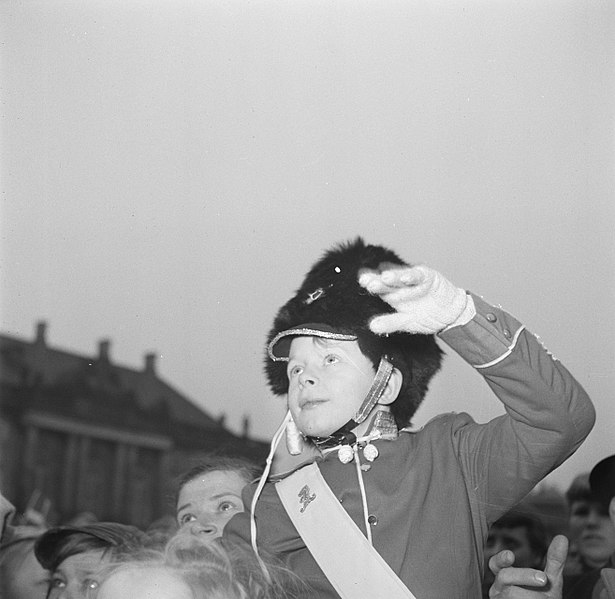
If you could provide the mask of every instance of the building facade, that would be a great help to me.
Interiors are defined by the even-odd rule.
[[[208,452],[247,457],[259,464],[265,460],[268,447],[266,443],[250,439],[246,425],[243,436],[235,435],[163,380],[156,374],[155,355],[146,354],[142,371],[114,364],[110,357],[110,341],[100,341],[98,356],[81,356],[49,346],[46,339],[46,323],[38,322],[34,339],[30,341],[0,334],[0,490],[21,511],[32,508],[44,513],[51,524],[63,523],[83,512],[93,513],[97,519],[118,521],[145,527],[171,512],[175,478]]]

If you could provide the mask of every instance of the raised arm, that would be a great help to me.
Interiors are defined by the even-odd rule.
[[[369,292],[378,294],[395,309],[395,313],[378,316],[369,324],[373,331],[382,334],[400,331],[416,333],[434,333],[480,373],[505,408],[506,414],[484,425],[473,423],[458,433],[459,455],[478,500],[484,502],[488,519],[492,520],[531,490],[534,485],[575,451],[591,430],[595,419],[595,411],[585,391],[562,364],[552,356],[522,324],[508,313],[455,286],[440,274],[426,266],[408,267],[388,267],[384,264],[379,271],[366,271],[358,280]]]

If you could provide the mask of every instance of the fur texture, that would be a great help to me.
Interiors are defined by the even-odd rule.
[[[442,352],[432,335],[400,333],[382,337],[376,335],[369,330],[369,322],[374,316],[394,311],[389,305],[378,297],[371,295],[358,284],[358,272],[364,268],[375,269],[383,262],[406,265],[394,252],[382,246],[366,245],[361,237],[353,241],[340,244],[326,252],[320,260],[314,264],[294,296],[279,310],[267,339],[267,344],[280,332],[304,323],[323,323],[335,327],[339,332],[357,334],[361,349],[371,360],[375,368],[384,353],[403,376],[403,384],[398,399],[390,406],[399,428],[407,426],[423,399],[430,380],[440,367]],[[282,395],[288,391],[288,380],[286,374],[286,362],[272,362],[267,355],[265,370],[271,388],[275,394]]]

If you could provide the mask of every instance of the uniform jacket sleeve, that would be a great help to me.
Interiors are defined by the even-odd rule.
[[[505,407],[506,414],[485,424],[472,424],[459,432],[459,457],[479,500],[492,505],[493,513],[489,515],[489,504],[486,509],[488,520],[500,516],[498,506],[509,504],[512,491],[522,496],[531,490],[536,483],[571,455],[588,435],[595,421],[595,412],[588,395],[563,365],[546,350],[533,334],[511,315],[473,295],[477,315],[467,324],[451,328],[441,333],[440,338],[478,371]]]

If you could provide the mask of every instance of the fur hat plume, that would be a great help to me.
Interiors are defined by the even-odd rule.
[[[408,266],[395,252],[382,246],[366,244],[359,236],[353,241],[342,243],[330,249],[312,267],[294,296],[280,308],[267,338],[267,346],[281,333],[305,324],[324,325],[326,330],[356,336],[362,351],[377,366],[381,356],[386,355],[391,363],[403,374],[403,383],[398,399],[390,406],[399,428],[406,426],[424,398],[429,382],[440,366],[442,353],[433,335],[398,333],[385,336],[374,335],[369,328],[369,322],[374,316],[395,311],[378,296],[370,295],[358,282],[359,273],[363,268],[376,269],[381,263],[387,263]],[[285,362],[273,361],[268,355],[265,368],[271,390],[278,395],[286,394],[288,387]]]

